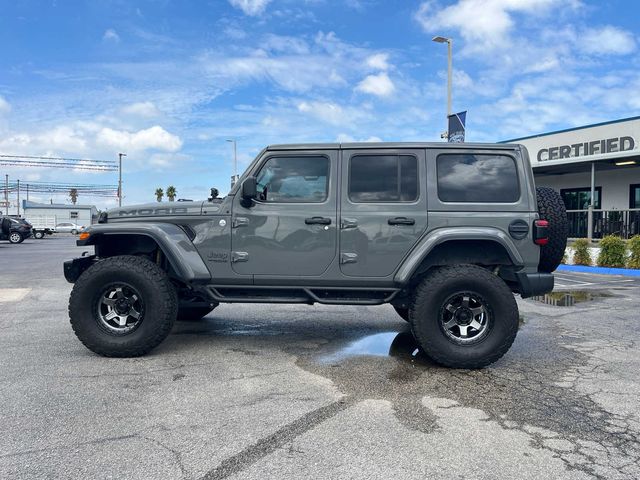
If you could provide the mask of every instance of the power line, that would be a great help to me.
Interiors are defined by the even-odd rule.
[[[82,170],[110,172],[108,171],[116,171],[118,167],[115,161],[99,160],[59,157],[37,156],[15,155],[0,154],[0,166],[38,167],[53,168],[62,168]]]
[[[88,159],[74,158],[58,157],[38,156],[14,155],[0,154],[0,158],[26,159],[49,160],[56,160],[74,162],[87,162],[96,163],[111,164],[115,166],[116,162],[112,160],[98,160]]]

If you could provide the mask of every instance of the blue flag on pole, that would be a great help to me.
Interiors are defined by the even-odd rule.
[[[466,115],[467,111],[457,113],[448,116],[448,142],[457,143],[463,143],[465,140],[465,127]]]

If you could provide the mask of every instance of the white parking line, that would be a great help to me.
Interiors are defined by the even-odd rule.
[[[31,288],[0,288],[0,303],[16,302],[22,300],[31,290]]]

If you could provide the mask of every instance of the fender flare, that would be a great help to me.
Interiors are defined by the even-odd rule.
[[[167,223],[142,223],[126,222],[128,223],[99,224],[93,225],[84,231],[90,235],[87,239],[76,241],[78,246],[94,245],[111,235],[140,235],[148,237],[156,242],[168,260],[178,277],[185,282],[208,282],[211,278],[210,272],[192,242],[182,228],[176,225]]]
[[[522,257],[509,236],[503,231],[497,228],[491,227],[452,227],[450,228],[441,228],[431,231],[417,243],[409,254],[403,261],[396,273],[394,280],[397,284],[405,285],[409,281],[416,270],[422,262],[436,246],[449,241],[456,240],[485,240],[495,242],[504,247],[514,265],[519,266],[525,266]]]

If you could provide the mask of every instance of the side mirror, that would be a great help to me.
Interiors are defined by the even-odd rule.
[[[256,177],[251,176],[244,179],[241,186],[241,196],[243,200],[243,204],[246,206],[250,206],[255,198],[257,198],[257,192]]]

